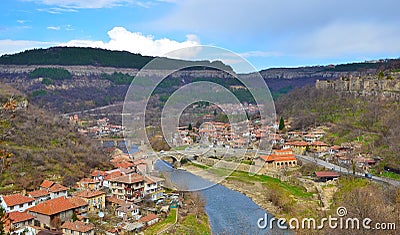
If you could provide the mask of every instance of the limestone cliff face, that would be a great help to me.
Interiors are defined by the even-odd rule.
[[[392,79],[384,78],[380,79],[376,76],[359,77],[355,77],[343,78],[335,80],[327,80],[325,81],[321,80],[317,80],[316,85],[316,89],[331,89],[337,92],[344,92],[356,95],[363,96],[374,96],[378,98],[394,100],[400,100],[400,74],[391,74]]]

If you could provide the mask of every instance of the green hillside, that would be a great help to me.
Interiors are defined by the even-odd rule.
[[[86,175],[94,168],[102,168],[107,166],[109,161],[92,140],[79,134],[76,128],[68,124],[65,120],[50,113],[39,109],[28,103],[25,97],[20,93],[10,87],[0,84],[0,188],[0,192],[11,191],[23,189],[31,190],[37,187],[44,178],[60,181],[69,186],[78,179]]]

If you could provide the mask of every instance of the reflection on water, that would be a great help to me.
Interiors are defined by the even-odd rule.
[[[214,185],[214,183],[192,174],[186,171],[178,170],[174,169],[167,163],[163,161],[157,161],[156,165],[156,169],[162,172],[167,172],[171,177],[171,182],[183,188],[188,189],[207,188],[200,191],[206,200],[206,212],[209,218],[210,224],[213,234],[280,234],[290,234],[286,231],[272,231],[265,229],[259,229],[257,225],[258,219],[263,217],[267,212],[256,204],[250,199],[244,195],[218,184]]]

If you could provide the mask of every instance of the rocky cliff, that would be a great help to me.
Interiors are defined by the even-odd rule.
[[[353,94],[357,96],[372,96],[383,99],[387,99],[400,101],[400,73],[391,73],[386,76],[379,77],[378,75],[374,76],[354,76],[342,77],[336,80],[316,80],[316,89],[331,89],[337,92],[343,92]]]

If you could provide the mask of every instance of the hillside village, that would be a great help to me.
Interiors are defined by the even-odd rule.
[[[142,231],[165,217],[169,212],[170,207],[176,207],[178,200],[177,194],[166,194],[163,185],[165,179],[148,174],[146,163],[141,159],[132,161],[128,154],[124,154],[116,148],[111,160],[114,168],[106,171],[98,170],[93,170],[90,176],[80,179],[73,187],[69,188],[51,180],[44,180],[38,189],[30,192],[23,191],[13,194],[0,196],[1,206],[6,211],[5,222],[5,231],[12,234],[73,234],[88,235],[100,232],[107,234],[123,234]]]

